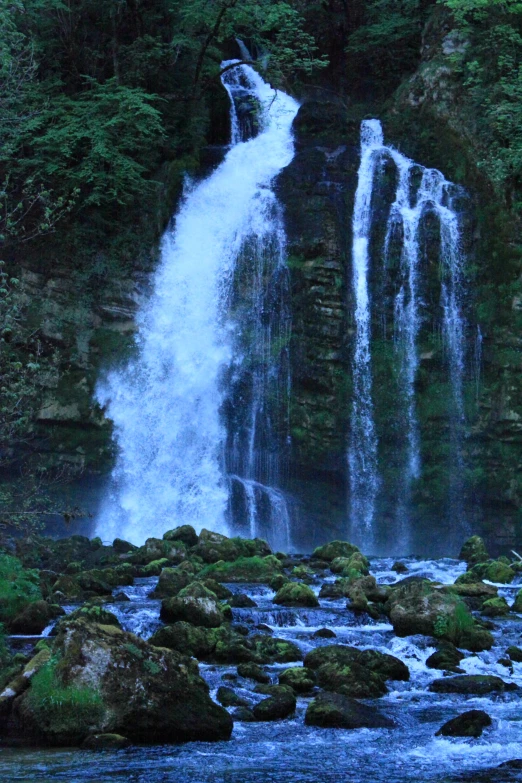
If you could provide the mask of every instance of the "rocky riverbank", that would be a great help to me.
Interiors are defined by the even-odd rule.
[[[12,542],[0,556],[0,611],[5,633],[1,655],[0,729],[3,745],[62,746],[112,750],[140,744],[239,741],[243,732],[271,723],[297,735],[305,728],[321,741],[321,731],[365,729],[364,737],[399,736],[406,726],[414,735],[417,728],[411,717],[412,701],[424,704],[420,723],[434,722],[433,737],[457,737],[470,744],[495,737],[499,730],[498,707],[519,711],[522,676],[521,620],[522,606],[522,562],[505,557],[492,560],[477,536],[464,543],[459,561],[370,561],[350,542],[332,541],[307,556],[272,553],[264,541],[233,538],[184,526],[137,547],[118,539],[108,545],[76,535],[59,541],[37,537]]]

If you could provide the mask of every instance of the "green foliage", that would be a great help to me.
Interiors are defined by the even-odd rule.
[[[413,70],[419,58],[420,39],[425,15],[425,5],[419,0],[370,0],[363,5],[362,20],[348,36],[346,50],[349,59],[348,67],[353,66],[363,79],[367,76],[372,80],[379,80],[378,89],[382,89],[398,81],[401,75]]]
[[[37,719],[52,727],[52,732],[56,734],[65,733],[70,734],[87,732],[90,727],[99,723],[104,713],[104,704],[100,695],[91,688],[85,686],[81,687],[72,685],[64,686],[57,675],[57,659],[50,659],[32,679],[28,698]]]
[[[25,570],[19,559],[8,555],[0,555],[0,622],[8,622],[12,619],[29,604],[42,599],[39,583],[38,571],[32,570]]]
[[[483,156],[478,165],[487,170],[489,178],[505,196],[509,206],[520,207],[522,203],[522,74],[522,3],[516,0],[443,0],[444,4],[452,11],[461,37],[466,45],[453,55],[456,64],[461,70],[464,85],[471,101]]]

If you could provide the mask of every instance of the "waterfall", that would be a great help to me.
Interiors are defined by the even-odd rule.
[[[419,290],[422,257],[420,235],[426,216],[433,215],[438,220],[440,249],[442,327],[453,400],[450,422],[453,463],[452,486],[462,490],[462,442],[464,419],[463,384],[464,362],[464,322],[462,314],[462,255],[459,216],[453,203],[462,190],[445,179],[441,172],[420,166],[390,146],[384,145],[381,125],[376,119],[361,123],[361,156],[353,219],[353,286],[355,301],[356,338],[353,360],[353,400],[348,458],[351,490],[351,526],[356,538],[371,543],[379,481],[377,466],[378,443],[373,413],[371,357],[371,305],[368,280],[371,255],[382,255],[384,266],[388,267],[392,243],[400,243],[398,285],[394,300],[394,329],[401,397],[396,406],[402,410],[406,446],[401,474],[397,515],[400,527],[396,534],[406,552],[409,544],[408,504],[412,483],[421,474],[421,446],[415,399],[415,383],[419,365],[418,342],[423,302]],[[396,168],[397,181],[394,199],[389,211],[382,251],[372,248],[372,195],[377,175],[384,161],[391,161]]]
[[[377,120],[363,121],[361,128],[361,160],[358,175],[358,184],[355,197],[353,221],[353,244],[352,253],[356,332],[353,362],[353,400],[350,424],[350,445],[348,454],[351,494],[351,520],[353,533],[367,541],[371,536],[378,487],[377,464],[377,441],[373,415],[370,341],[371,335],[369,291],[368,286],[369,243],[372,220],[372,195],[376,168],[383,145],[382,128]]]
[[[151,297],[138,316],[137,356],[124,367],[112,370],[98,386],[96,396],[113,422],[118,454],[109,494],[102,507],[97,526],[104,538],[117,535],[138,542],[182,523],[227,532],[238,525],[230,516],[235,485],[244,482],[246,507],[243,520],[252,535],[263,532],[255,520],[268,516],[257,506],[268,505],[272,527],[288,528],[288,513],[282,491],[263,482],[279,480],[277,452],[283,426],[272,426],[272,419],[281,417],[277,406],[288,406],[281,389],[290,387],[284,343],[289,326],[288,288],[281,211],[270,185],[275,177],[294,157],[291,125],[299,105],[288,95],[272,89],[250,66],[240,65],[226,69],[221,80],[231,99],[231,149],[215,171],[186,194],[172,225],[163,236],[160,263],[154,276]],[[242,287],[252,292],[251,307],[240,313],[238,292]],[[259,471],[256,461],[264,453],[274,469]],[[249,400],[242,399],[242,388]]]

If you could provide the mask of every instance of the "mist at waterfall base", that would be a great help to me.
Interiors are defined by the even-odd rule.
[[[283,466],[281,453],[288,439],[288,399],[290,384],[287,352],[290,326],[288,271],[285,264],[284,233],[280,207],[271,188],[272,180],[293,158],[292,122],[299,108],[296,100],[266,84],[252,68],[229,61],[222,82],[230,97],[231,146],[223,162],[208,178],[188,189],[172,225],[163,236],[160,265],[154,277],[152,296],[138,317],[137,357],[122,368],[114,370],[98,385],[97,396],[113,422],[118,454],[110,491],[98,517],[97,530],[104,539],[118,536],[140,543],[177,525],[188,524],[217,531],[269,538],[275,547],[290,548],[289,512],[285,495],[278,487]]]

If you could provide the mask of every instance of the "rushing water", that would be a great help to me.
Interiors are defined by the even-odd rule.
[[[234,526],[230,471],[244,488],[243,498],[250,533],[267,534],[284,503],[284,494],[276,489],[280,472],[278,452],[284,434],[289,382],[287,349],[289,325],[288,287],[281,211],[270,185],[273,179],[293,157],[291,125],[299,105],[290,97],[269,87],[250,66],[242,65],[227,69],[222,80],[231,98],[232,145],[221,166],[187,193],[172,226],[163,237],[160,265],[154,277],[152,296],[138,317],[137,357],[122,368],[111,371],[96,392],[113,423],[118,455],[110,493],[98,518],[98,531],[106,538],[118,535],[140,543],[148,536],[161,534],[170,526],[185,524],[225,531]],[[289,545],[289,535],[283,534],[282,545]],[[288,527],[284,511],[281,529]]]
[[[316,646],[336,642],[390,653],[404,661],[412,674],[409,682],[389,682],[389,693],[380,699],[367,701],[395,720],[396,729],[331,730],[305,726],[304,715],[309,699],[299,696],[295,717],[271,723],[236,723],[230,742],[134,747],[122,751],[94,753],[75,749],[0,749],[0,778],[11,783],[37,783],[47,781],[70,783],[106,783],[122,780],[140,783],[377,783],[513,783],[522,779],[522,770],[511,767],[496,768],[502,763],[522,756],[521,700],[518,691],[484,697],[463,696],[432,693],[427,690],[430,683],[444,673],[426,666],[427,657],[434,651],[433,640],[423,636],[396,638],[388,622],[357,615],[346,608],[346,600],[320,599],[319,609],[289,609],[272,604],[273,592],[264,585],[228,585],[235,592],[247,593],[258,605],[251,609],[233,609],[234,620],[251,629],[263,622],[279,637],[294,641],[304,653]],[[460,665],[467,674],[494,674],[522,686],[522,664],[514,662],[512,670],[499,661],[508,645],[520,643],[522,616],[495,620],[495,645],[491,651],[467,655]],[[132,600],[107,605],[118,617],[123,627],[147,638],[159,624],[159,602],[146,598],[157,579],[136,580],[136,586],[119,588]],[[478,739],[435,737],[435,733],[445,721],[468,709],[483,709],[492,717],[493,725]],[[253,692],[253,682],[240,678],[223,680],[223,676],[236,675],[235,665],[201,665],[200,669],[214,696],[218,685],[229,684],[252,705],[264,697]],[[405,559],[410,576],[421,576],[451,584],[466,566],[451,559],[435,560]],[[403,579],[392,570],[392,559],[371,560],[371,569],[380,584],[389,584]],[[314,631],[326,626],[338,635],[334,640],[313,638]],[[519,585],[509,585],[500,589],[510,604]],[[284,665],[266,666],[274,682]],[[323,579],[315,578],[311,586],[317,594]]]
[[[422,322],[422,301],[418,279],[422,276],[421,230],[427,218],[434,215],[438,223],[440,248],[442,328],[452,395],[450,422],[452,463],[449,469],[451,473],[452,508],[460,522],[460,529],[453,532],[460,538],[464,531],[460,506],[463,461],[461,450],[464,421],[463,385],[464,367],[464,323],[462,313],[462,265],[461,230],[455,202],[461,189],[446,180],[440,171],[424,168],[384,143],[380,121],[367,119],[361,125],[361,156],[353,219],[353,286],[355,301],[356,338],[353,359],[353,380],[354,388],[348,457],[351,489],[351,520],[354,539],[368,547],[374,536],[375,509],[380,481],[378,467],[378,443],[373,411],[371,352],[371,327],[372,305],[369,289],[370,265],[381,258],[384,266],[388,265],[391,246],[399,245],[399,278],[394,303],[394,329],[400,379],[401,397],[397,408],[405,423],[405,447],[400,481],[397,538],[402,551],[409,550],[408,498],[412,483],[421,473],[421,444],[415,398],[415,384],[419,363],[418,337]],[[389,210],[383,248],[372,259],[372,232],[373,224],[372,197],[382,165],[387,160],[394,164],[397,174],[395,196]]]

